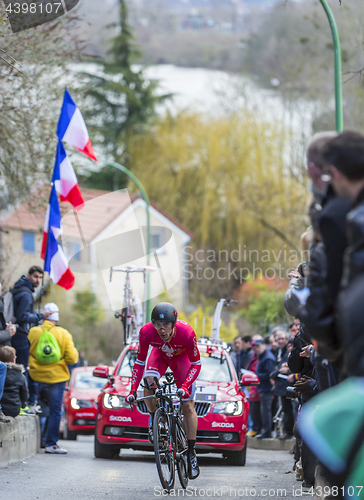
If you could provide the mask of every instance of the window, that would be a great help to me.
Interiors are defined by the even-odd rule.
[[[209,355],[203,354],[201,356],[201,371],[197,379],[210,382],[231,382],[232,378],[228,363],[225,355],[221,356],[221,355],[213,353]]]
[[[134,365],[137,355],[137,351],[135,350],[131,351],[129,350],[125,355],[121,364],[119,368],[117,376],[121,377],[131,377]]]
[[[73,256],[73,260],[77,261],[81,261],[81,252],[80,254],[81,249],[81,245],[78,243],[73,243],[73,250],[72,252]]]
[[[160,235],[158,234],[152,234],[151,237],[151,249],[154,250],[159,249],[160,245]]]
[[[152,232],[150,237],[151,251],[159,251],[158,253],[160,252],[161,246],[162,248],[165,244],[164,231],[162,227],[158,230],[154,229],[155,232]],[[164,249],[163,252],[164,254]]]
[[[101,389],[105,384],[105,380],[101,380],[94,377],[92,371],[80,371],[82,372],[77,372],[77,373],[74,380],[74,388],[87,390],[88,389]]]
[[[35,253],[35,234],[30,232],[23,232],[22,235],[22,248],[24,253]]]

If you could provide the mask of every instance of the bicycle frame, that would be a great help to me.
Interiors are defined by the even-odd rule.
[[[181,399],[175,391],[175,393],[171,392],[171,387],[176,381],[175,379],[168,381],[169,375],[170,374],[166,374],[167,381],[160,385],[157,379],[155,377],[155,382],[157,386],[157,389],[155,394],[138,398],[136,402],[143,401],[150,399],[156,399],[160,402],[157,404],[157,408],[163,408],[167,416],[172,418],[172,432],[174,437],[176,425],[176,419],[183,423],[183,416],[180,410],[180,408],[176,408],[175,402],[172,398],[178,398],[181,406]]]
[[[147,268],[136,268],[133,266],[126,266],[125,268],[119,269],[110,268],[110,276],[109,280],[111,283],[112,279],[113,273],[118,272],[122,272],[126,273],[124,288],[123,308],[121,313],[117,312],[115,313],[115,317],[121,319],[124,327],[124,345],[128,344],[133,341],[138,341],[138,336],[139,332],[138,329],[137,314],[132,310],[136,305],[134,296],[132,292],[130,278],[131,273],[143,273],[144,283],[146,282],[146,278]],[[144,316],[139,323],[144,325]]]
[[[186,456],[188,451],[186,434],[184,429],[182,415],[180,409],[176,407],[174,398],[178,398],[181,405],[181,399],[176,392],[171,392],[171,387],[176,381],[172,374],[166,374],[167,381],[160,385],[158,380],[154,378],[157,388],[155,394],[139,398],[136,402],[154,398],[158,400],[156,415],[162,411],[168,423],[167,428],[170,433],[170,438],[167,437],[167,442],[171,443],[167,448],[157,451],[156,446],[156,435],[154,435],[154,444],[156,461],[158,473],[163,487],[169,490],[174,486],[174,471],[177,469],[178,474],[182,487],[186,489],[188,482],[188,478],[186,474],[187,466],[186,467],[187,460]],[[165,479],[161,470],[161,456],[165,457],[172,453],[172,480],[164,485]],[[156,419],[153,426],[156,427]],[[148,386],[145,380],[146,388]],[[155,419],[159,418],[155,416]]]

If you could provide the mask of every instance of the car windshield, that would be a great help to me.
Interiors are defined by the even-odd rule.
[[[118,371],[117,375],[121,377],[131,377],[134,364],[137,354],[137,350],[132,350],[134,351],[128,351],[124,357],[122,362],[118,370]]]
[[[74,387],[74,388],[81,389],[101,389],[105,384],[105,380],[100,379],[93,376],[92,371],[82,371],[75,374]]]
[[[212,354],[208,356],[202,353],[201,356],[201,364],[202,366],[201,371],[197,379],[201,381],[216,382],[232,382],[232,377],[227,360],[225,355],[221,358],[220,354],[216,353],[217,354],[212,353]]]

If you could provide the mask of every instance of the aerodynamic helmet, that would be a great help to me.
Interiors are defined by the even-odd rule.
[[[177,311],[175,307],[171,304],[166,302],[162,302],[154,307],[152,311],[151,318],[152,323],[156,322],[154,321],[172,322],[172,327],[174,326],[177,320]]]

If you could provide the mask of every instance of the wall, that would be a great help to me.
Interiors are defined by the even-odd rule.
[[[0,424],[0,468],[12,463],[20,461],[37,453],[40,447],[40,436],[39,419],[34,415],[24,415],[13,418],[9,417],[12,422],[8,423]]]

